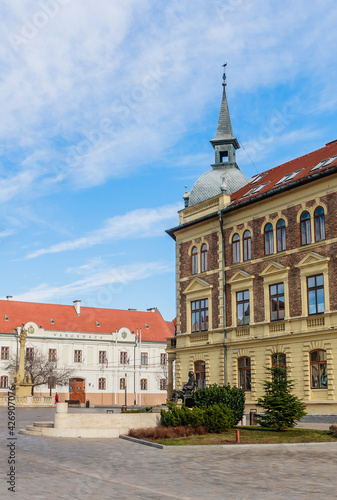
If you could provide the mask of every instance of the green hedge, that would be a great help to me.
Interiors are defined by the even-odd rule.
[[[244,390],[228,385],[225,387],[214,384],[206,388],[197,388],[194,394],[193,406],[200,408],[208,408],[216,404],[222,405],[232,410],[234,414],[235,426],[242,418],[244,413],[245,401],[245,395]]]
[[[209,432],[216,433],[224,432],[235,424],[235,418],[232,410],[221,405],[215,404],[208,408],[202,408],[194,407],[192,410],[184,405],[180,408],[176,407],[173,403],[167,403],[168,411],[162,410],[160,425],[167,427],[174,427],[183,426],[196,428],[202,426],[207,428]]]

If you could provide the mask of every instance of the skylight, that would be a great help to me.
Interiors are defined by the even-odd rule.
[[[266,174],[264,172],[263,174],[259,174],[253,178],[253,179],[250,184],[254,184],[256,183],[263,178]]]
[[[336,156],[323,160],[310,170],[313,171],[314,171],[324,167],[331,164],[331,163],[337,159],[337,154]]]
[[[287,174],[278,181],[275,185],[278,185],[285,182],[289,182],[288,181],[293,179],[298,173],[302,170],[304,169],[300,169],[300,170]]]
[[[253,188],[246,193],[243,197],[247,197],[253,195],[254,195],[263,189],[268,183],[263,183],[265,184],[262,184]]]

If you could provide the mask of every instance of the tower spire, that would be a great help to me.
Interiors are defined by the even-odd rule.
[[[220,109],[216,133],[215,137],[210,141],[215,151],[215,163],[212,168],[223,168],[227,164],[237,167],[235,155],[235,150],[241,147],[235,137],[234,138],[226,93],[226,74],[224,71],[223,76],[223,92]],[[226,62],[222,67],[226,68],[227,64]]]

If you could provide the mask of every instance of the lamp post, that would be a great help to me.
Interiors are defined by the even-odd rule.
[[[127,373],[125,373],[125,409],[127,409]]]

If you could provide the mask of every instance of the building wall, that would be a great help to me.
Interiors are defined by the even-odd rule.
[[[125,390],[120,388],[120,378],[126,378],[127,384],[127,400],[129,405],[135,403],[145,405],[160,404],[165,403],[167,396],[167,391],[160,389],[160,379],[167,379],[167,365],[161,365],[161,354],[165,354],[166,343],[145,341],[136,344],[135,336],[125,328],[120,330],[118,334],[100,334],[46,331],[37,327],[35,323],[29,322],[24,327],[34,324],[34,334],[27,337],[26,348],[31,347],[47,356],[49,355],[49,349],[57,349],[57,367],[70,367],[74,369],[73,378],[83,378],[85,382],[85,390],[86,400],[90,400],[90,404],[124,404],[125,398]],[[17,342],[17,338],[14,334],[0,335],[0,347],[9,347],[9,358],[19,356],[19,346]],[[69,385],[64,386],[57,386],[51,393],[58,392],[61,403],[69,398]],[[37,386],[34,391],[35,396],[49,395],[49,390],[47,386]],[[0,360],[0,376],[8,376],[6,369],[7,360]],[[82,354],[82,363],[74,362],[74,350],[80,350]],[[108,363],[99,363],[99,351],[106,351]],[[128,364],[120,364],[120,352],[127,352]],[[148,353],[148,365],[141,365],[141,353]],[[147,390],[140,390],[140,379],[147,379]],[[106,382],[105,389],[99,390],[99,378],[104,378]],[[6,388],[0,388],[0,394],[8,393]],[[122,330],[128,333],[125,340],[122,336]],[[9,376],[9,384],[12,382]]]
[[[295,393],[305,401],[308,413],[337,413],[337,336],[335,332],[337,325],[337,217],[336,174],[302,186],[239,209],[223,214],[223,225],[225,256],[225,295],[223,289],[222,244],[218,214],[206,221],[198,222],[197,207],[191,207],[196,221],[192,226],[176,231],[177,253],[177,336],[174,347],[167,350],[171,359],[176,359],[176,387],[180,388],[198,359],[206,362],[206,384],[214,383],[238,385],[238,357],[247,356],[251,359],[251,391],[246,391],[246,410],[256,406],[256,399],[263,394],[263,382],[266,378],[265,367],[270,366],[272,353],[281,352],[286,354],[288,374],[295,382]],[[188,327],[189,303],[186,291],[200,297],[209,290],[197,285],[198,278],[206,281],[211,289],[210,315],[213,323],[207,332],[192,334]],[[308,315],[307,298],[307,276],[323,273],[324,279],[325,313],[313,317]],[[311,389],[310,366],[310,350],[321,349],[326,350],[327,362],[328,388]],[[269,284],[285,282],[286,315],[284,320],[271,323],[269,311]],[[191,248],[206,239],[209,243],[210,272],[191,276]],[[250,289],[251,307],[249,325],[238,327],[236,323],[236,291]],[[325,213],[325,241],[314,242],[314,209],[322,205]],[[311,234],[313,243],[301,246],[300,215],[305,210],[311,214]],[[286,250],[276,253],[276,222],[282,218],[286,224]],[[264,244],[264,226],[269,222],[274,226],[274,254],[265,255]],[[252,234],[252,259],[243,263],[242,235],[247,228]],[[241,262],[233,264],[232,236],[237,232],[241,238]],[[226,330],[223,329],[223,300],[226,304]],[[180,214],[180,221],[191,220],[191,216],[183,218],[183,210]],[[199,212],[203,215],[203,203]]]

